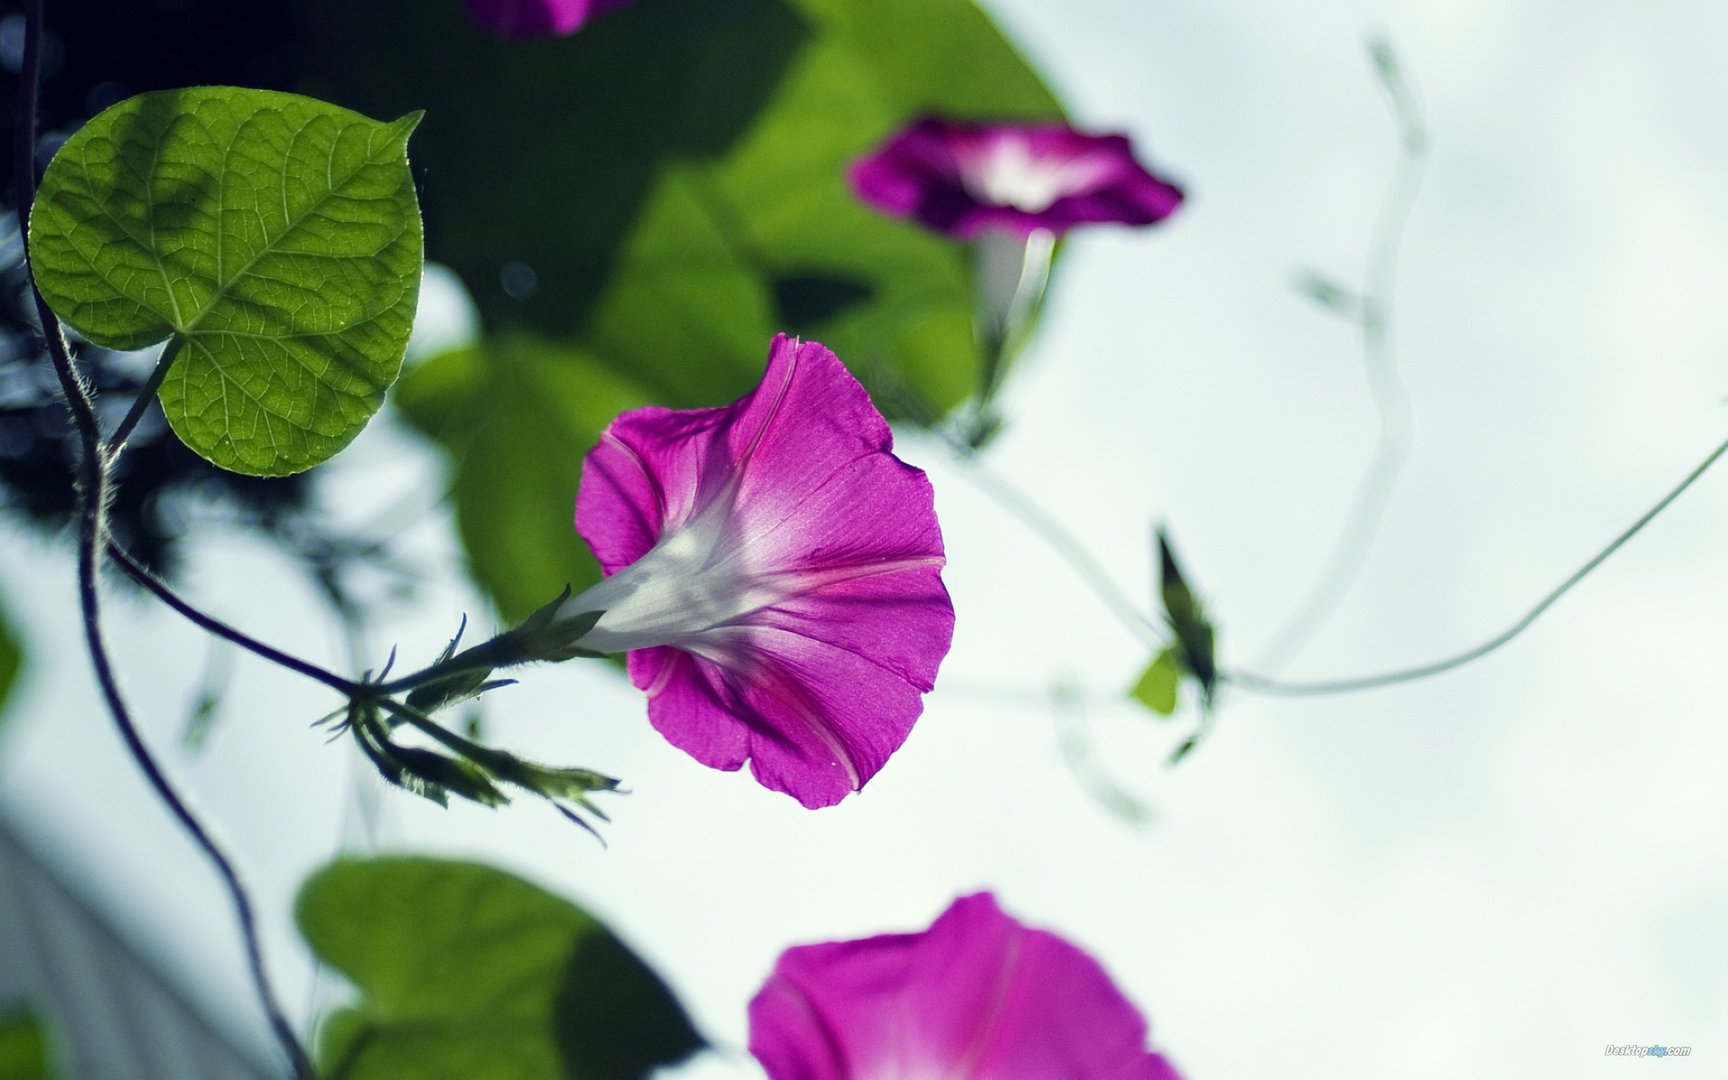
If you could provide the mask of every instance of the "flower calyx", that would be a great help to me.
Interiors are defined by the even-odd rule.
[[[547,766],[460,735],[435,719],[433,714],[516,681],[491,677],[497,667],[556,657],[549,649],[536,656],[523,654],[524,643],[553,632],[548,614],[557,608],[556,601],[517,628],[459,653],[461,627],[434,663],[414,674],[389,680],[395,653],[375,678],[369,672],[349,688],[348,706],[326,718],[326,722],[340,718],[338,733],[351,733],[364,754],[387,782],[446,807],[451,795],[491,808],[510,803],[510,788],[545,799],[564,817],[599,838],[590,818],[608,822],[608,816],[588,797],[596,793],[622,791],[618,780],[593,770]],[[424,745],[409,745],[397,736],[406,728],[425,738]]]
[[[505,649],[511,656],[505,663],[521,663],[539,661],[557,662],[577,658],[602,658],[605,652],[583,647],[579,643],[605,614],[602,610],[567,612],[572,591],[568,584],[559,596],[533,613],[522,624],[494,640],[508,640],[509,644]]]

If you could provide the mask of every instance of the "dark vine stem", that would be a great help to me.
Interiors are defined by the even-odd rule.
[[[1367,690],[1415,681],[1454,670],[1488,655],[1515,639],[1561,598],[1641,531],[1689,488],[1728,451],[1728,440],[1719,445],[1676,486],[1586,563],[1547,594],[1532,608],[1505,630],[1477,646],[1439,661],[1369,676],[1313,682],[1286,682],[1248,671],[1225,672],[1220,675],[1221,680],[1256,693],[1280,696],[1322,696]]]
[[[260,658],[318,682],[340,693],[352,697],[366,692],[362,686],[333,672],[287,653],[252,637],[192,605],[112,540],[106,542],[107,554],[121,570],[166,606],[207,632],[240,647]]]
[[[118,685],[101,626],[98,578],[106,531],[105,516],[111,459],[104,448],[91,391],[74,365],[58,320],[32,285],[32,297],[50,359],[81,442],[81,458],[77,475],[79,506],[78,551],[78,592],[86,645],[105,704],[131,756],[161,801],[211,862],[229,894],[241,930],[250,974],[269,1024],[299,1080],[311,1080],[313,1067],[275,996],[265,964],[253,904],[235,865],[178,793],[143,740]],[[35,137],[40,76],[43,0],[27,0],[14,157],[17,210],[28,265],[28,219],[35,192]]]
[[[260,641],[193,605],[111,540],[107,540],[106,552],[119,568],[168,607],[207,632],[229,642],[265,660],[324,685],[354,701],[382,702],[387,698],[451,676],[529,663],[521,653],[519,639],[508,631],[450,657],[391,681],[354,681]]]

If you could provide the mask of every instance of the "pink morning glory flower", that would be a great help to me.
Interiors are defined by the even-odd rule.
[[[749,1007],[750,1049],[775,1080],[1180,1080],[1165,1058],[1146,1049],[1147,1024],[1095,960],[1057,935],[1025,927],[1002,911],[986,892],[957,900],[927,931],[787,949]]]
[[[516,39],[548,35],[566,36],[575,32],[594,16],[625,5],[632,0],[466,0],[471,17],[481,25],[503,37]]]
[[[1138,226],[1154,223],[1172,214],[1184,198],[1180,187],[1147,171],[1136,159],[1124,136],[1086,134],[1059,123],[965,123],[926,116],[891,137],[884,145],[852,166],[850,180],[860,199],[891,216],[914,219],[930,228],[966,240],[992,229],[1024,237],[1041,230],[1058,235],[1079,224],[1106,222]]]
[[[814,808],[834,804],[869,780],[907,737],[952,640],[953,610],[940,576],[945,553],[926,474],[893,456],[891,430],[864,390],[829,349],[783,336],[774,339],[761,385],[731,406],[684,411],[645,407],[617,417],[585,460],[575,521],[608,576],[594,587],[561,603],[556,620],[579,626],[583,613],[605,613],[574,644],[600,653],[627,652],[632,682],[647,694],[650,722],[670,741],[706,765],[732,771],[748,761],[757,780]]]

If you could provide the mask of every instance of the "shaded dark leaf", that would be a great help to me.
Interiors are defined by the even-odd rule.
[[[362,991],[358,1002],[330,1018],[321,1032],[318,1057],[326,1069],[349,1080],[636,1080],[687,1056],[704,1045],[667,986],[601,924],[579,908],[511,875],[482,865],[417,858],[339,861],[314,875],[303,887],[296,910],[301,931],[317,956],[346,975]]]

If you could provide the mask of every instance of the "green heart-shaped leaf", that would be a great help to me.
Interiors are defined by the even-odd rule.
[[[360,1002],[326,1019],[318,1042],[322,1075],[343,1080],[637,1080],[696,1051],[703,1043],[665,984],[599,922],[576,906],[507,873],[478,864],[398,857],[339,861],[309,878],[299,897],[296,914],[303,934],[319,958],[346,974],[362,991]]]
[[[415,313],[423,249],[419,210],[404,148],[420,114],[386,124],[311,98],[257,90],[203,87],[138,95],[102,112],[67,141],[46,171],[30,220],[31,263],[38,287],[58,316],[97,345],[132,350],[169,339],[176,356],[159,393],[168,422],[190,448],[222,468],[257,475],[286,475],[317,465],[347,445],[381,405],[384,392],[397,376]]]

